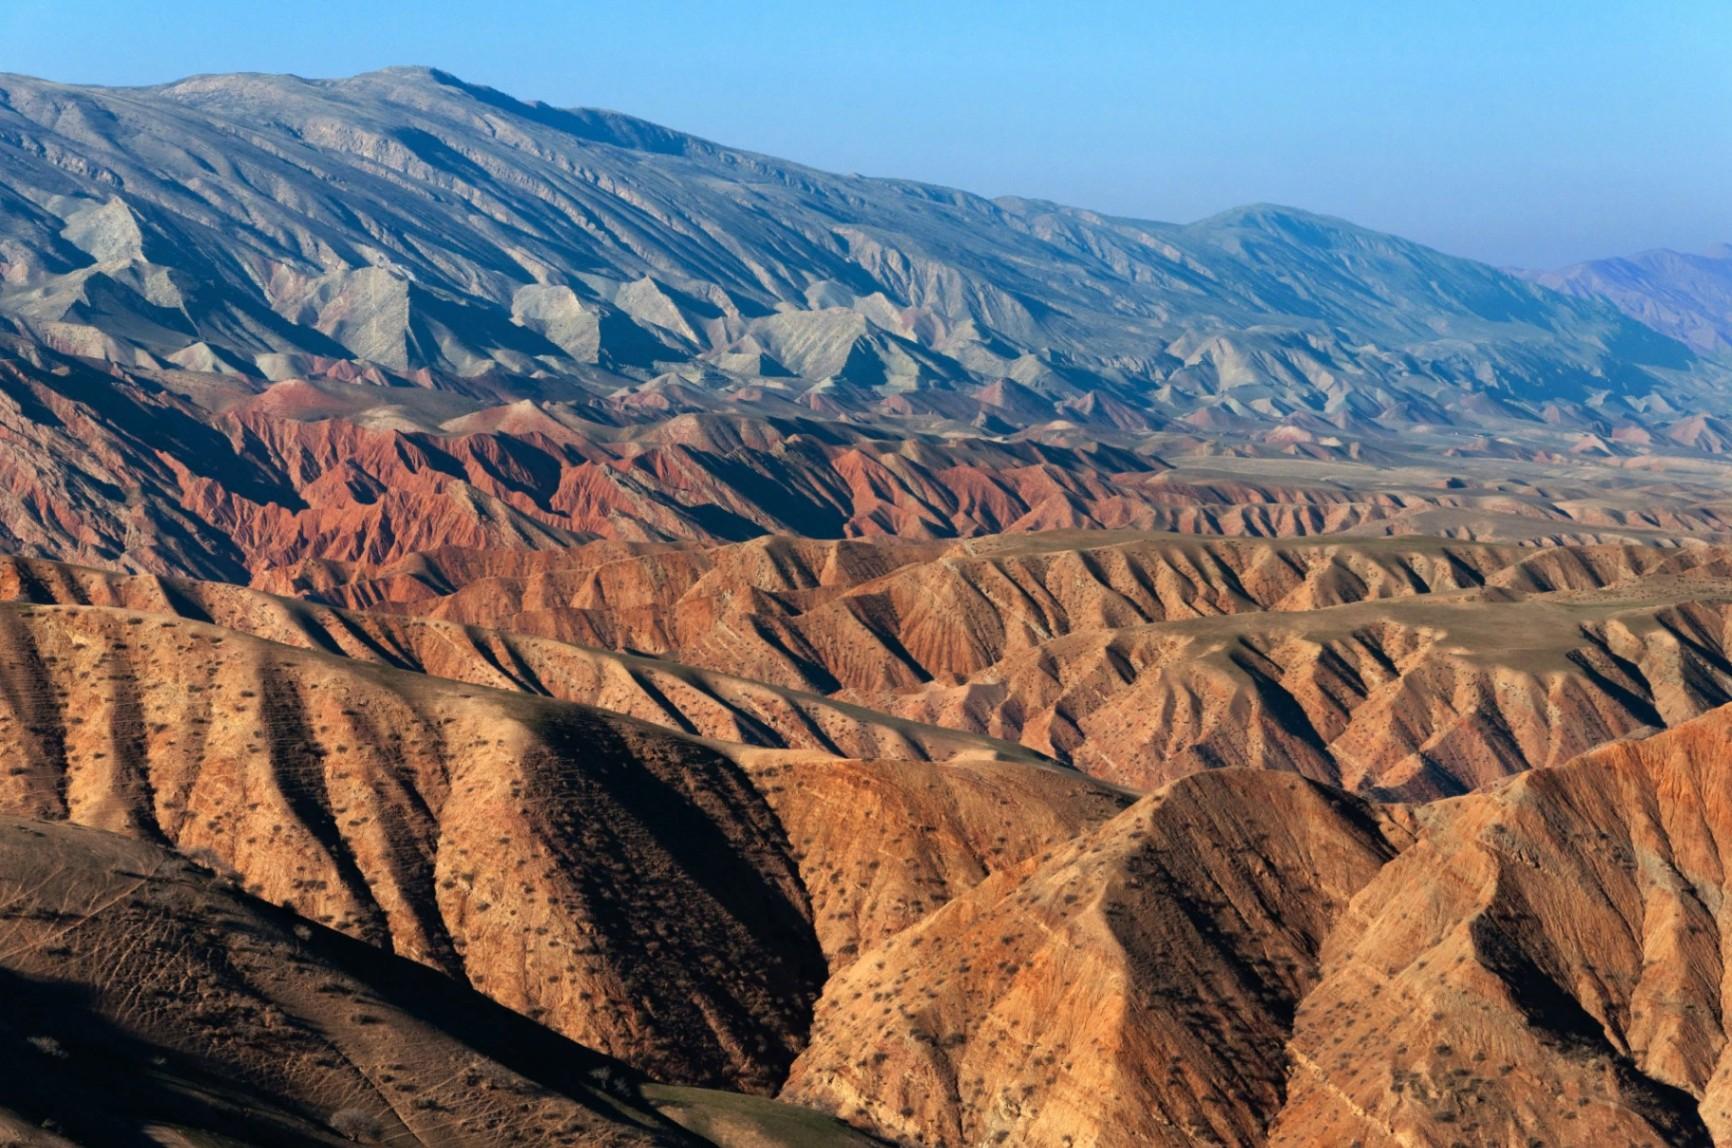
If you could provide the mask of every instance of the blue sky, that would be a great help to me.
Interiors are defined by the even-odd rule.
[[[148,84],[199,72],[254,70],[329,77],[396,63],[429,63],[529,99],[611,107],[724,141],[835,170],[916,178],[990,194],[1034,195],[1149,219],[1190,220],[1246,202],[1273,201],[1324,211],[1495,263],[1541,266],[1659,246],[1696,250],[1732,236],[1732,0],[1652,0],[1648,3],[1431,0],[1147,3],[873,2],[680,3],[661,0],[382,3],[369,0],[0,0],[0,69],[83,83]]]

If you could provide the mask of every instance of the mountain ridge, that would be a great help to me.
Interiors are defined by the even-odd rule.
[[[916,182],[841,176],[687,136],[626,116],[525,102],[434,70],[409,68],[328,81],[258,74],[197,77],[145,88],[97,89],[8,76],[0,84],[0,422],[20,445],[0,462],[0,543],[23,553],[245,582],[305,562],[394,562],[442,544],[543,549],[597,538],[735,540],[767,533],[933,537],[1088,527],[1283,534],[1383,528],[1394,504],[1496,505],[1561,489],[1641,502],[1711,531],[1720,494],[1704,458],[1732,451],[1732,367],[1654,332],[1597,298],[1573,298],[1412,242],[1299,209],[1253,204],[1189,224],[1155,224],[1010,196],[997,200]],[[1351,467],[1365,500],[1304,480],[1270,482],[1264,459]],[[1497,459],[1474,489],[1438,461]],[[1186,486],[1168,472],[1187,467],[1208,473]],[[1225,483],[1216,465],[1247,460]]]
[[[5,135],[15,160],[12,191],[44,212],[90,213],[103,184],[131,218],[65,226],[36,242],[38,259],[76,262],[77,243],[148,265],[152,229],[197,242],[204,223],[246,208],[236,233],[255,277],[286,274],[297,263],[405,277],[411,288],[450,294],[455,319],[379,280],[331,282],[339,298],[299,300],[300,286],[255,289],[248,314],[208,317],[252,329],[229,335],[228,361],[325,346],[310,334],[270,333],[261,308],[302,331],[310,324],[357,356],[405,371],[435,364],[464,375],[487,363],[519,374],[554,348],[520,299],[502,327],[507,288],[560,285],[553,268],[590,266],[612,278],[576,295],[609,315],[614,305],[666,359],[719,353],[740,342],[777,343],[773,329],[754,336],[753,308],[852,309],[883,330],[946,358],[914,369],[916,378],[1011,365],[993,345],[1022,357],[1106,337],[1109,313],[1168,343],[1176,332],[1246,327],[1245,315],[1298,318],[1394,338],[1450,334],[1450,323],[1489,323],[1520,343],[1563,322],[1627,341],[1616,316],[1596,303],[1540,294],[1490,268],[1319,215],[1253,204],[1186,225],[1136,223],[1073,207],[1038,207],[912,181],[838,175],[713,143],[618,113],[531,104],[433,69],[391,69],[328,82],[270,75],[206,76],[143,88],[93,89],[8,76]],[[293,180],[290,168],[344,183],[360,231],[334,232],[313,188],[272,204],[247,198],[246,182]],[[425,226],[378,196],[386,186],[441,216],[461,202],[471,213],[448,254],[437,255],[417,233]],[[1302,249],[1341,252],[1311,263],[1315,289],[1259,273],[1245,239],[1283,240],[1283,259]],[[141,347],[157,355],[182,351],[148,329],[171,321],[175,294],[156,278],[144,291],[156,312],[135,308]],[[948,331],[903,328],[869,302],[877,294],[893,306],[925,311]],[[0,310],[39,324],[51,313],[40,286]],[[231,293],[245,286],[222,266],[217,262],[177,268]],[[1191,319],[1181,304],[1237,278],[1240,282]],[[478,233],[492,219],[546,250],[513,252],[505,232]],[[1358,260],[1354,275],[1397,275],[1398,283],[1360,282],[1329,263]],[[227,175],[232,206],[203,194],[213,175]],[[595,146],[626,167],[586,173]],[[367,291],[411,319],[372,316]],[[1388,308],[1398,285],[1425,318]],[[232,145],[220,156],[202,136],[213,124]],[[646,271],[654,284],[628,297],[618,292]],[[513,198],[512,182],[544,200],[543,208]],[[185,168],[179,191],[150,183]],[[129,125],[131,143],[104,134],[108,123]],[[14,240],[13,276],[32,256]],[[1102,284],[1115,283],[1123,299],[1103,302]],[[172,139],[153,120],[166,114],[177,126]],[[359,330],[340,312],[363,306]],[[181,306],[199,336],[205,317]],[[1428,284],[1462,281],[1441,293]]]
[[[1523,272],[1529,279],[1567,294],[1604,298],[1628,315],[1703,352],[1723,355],[1732,350],[1732,245],[1717,244],[1698,254],[1658,248],[1623,256],[1589,260],[1552,271]]]

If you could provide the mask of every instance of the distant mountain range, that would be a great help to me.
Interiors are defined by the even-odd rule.
[[[473,389],[478,378],[614,383],[672,373],[711,390],[765,386],[818,403],[824,391],[863,389],[846,407],[905,392],[961,392],[996,383],[1001,419],[1026,424],[1015,408],[1122,401],[1159,424],[1206,411],[1266,422],[1304,411],[1362,421],[1416,416],[1462,388],[1528,401],[1633,402],[1693,367],[1693,354],[1592,298],[1565,298],[1488,267],[1330,218],[1272,206],[1245,207],[1187,226],[1115,218],[1041,201],[991,199],[912,182],[839,176],[725,147],[619,114],[525,103],[435,70],[409,67],[331,81],[252,75],[198,77],[154,88],[101,89],[0,77],[0,314],[45,343],[133,366],[167,366],[283,379],[353,360],[431,385]],[[945,413],[939,398],[912,404]]]
[[[1699,255],[1660,249],[1625,257],[1589,261],[1554,271],[1530,273],[1532,280],[1558,291],[1580,297],[1603,297],[1631,317],[1704,353],[1732,352],[1732,245],[1720,244]]]
[[[1693,329],[1663,332],[1628,316],[1629,299],[1558,290],[1339,220],[1274,206],[1245,207],[1185,226],[899,181],[838,175],[730,148],[615,113],[529,104],[435,70],[409,67],[331,81],[255,75],[207,76],[151,88],[95,88],[0,76],[0,432],[0,546],[13,551],[242,581],[306,562],[387,563],[436,545],[560,548],[589,538],[738,540],[760,534],[945,536],[1097,526],[1287,533],[1392,519],[1431,506],[1504,508],[1512,495],[1537,499],[1524,516],[1580,524],[1584,513],[1545,475],[1514,483],[1498,463],[1481,497],[1428,473],[1370,500],[1337,488],[1165,482],[1177,459],[1286,457],[1387,468],[1459,459],[1621,459],[1655,448],[1717,454],[1732,444],[1732,368]],[[1699,491],[1668,485],[1666,512],[1713,522]],[[1661,505],[1644,499],[1594,524],[1629,529]]]

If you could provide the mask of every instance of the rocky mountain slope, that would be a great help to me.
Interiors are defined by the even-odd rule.
[[[1012,743],[907,721],[843,702],[655,658],[634,656],[488,629],[419,618],[342,611],[217,583],[123,575],[54,563],[0,558],[0,601],[45,605],[114,607],[206,623],[300,649],[337,654],[362,663],[590,705],[686,733],[745,745],[814,750],[851,757],[932,760],[965,757],[1039,762],[1045,759]]]
[[[1137,485],[1165,468],[1158,460],[1123,450],[925,437],[888,439],[799,417],[767,423],[727,417],[640,415],[634,428],[593,424],[525,403],[472,426],[369,421],[332,410],[282,414],[275,389],[258,402],[223,393],[200,404],[175,391],[189,382],[103,368],[25,343],[0,341],[0,427],[12,447],[0,461],[0,544],[8,551],[244,582],[256,574],[305,561],[386,562],[438,545],[553,550],[587,539],[745,538],[768,532],[943,535],[1058,525],[1152,521],[1158,512]],[[374,402],[396,401],[388,388],[365,388]]]
[[[1118,810],[1128,798],[1069,770],[974,751],[943,767],[704,743],[598,709],[426,675],[319,647],[275,642],[173,613],[90,605],[42,606],[13,602],[0,606],[0,811],[161,841],[228,874],[251,894],[452,976],[553,1029],[675,1083],[719,1083],[761,1091],[777,1084],[799,1046],[829,964],[914,920],[955,891]],[[880,873],[884,850],[916,826],[921,836]],[[849,817],[886,821],[848,831],[831,807],[850,793]],[[838,903],[822,883],[844,880],[872,894]],[[812,839],[837,842],[809,864],[804,845]]]
[[[95,89],[0,77],[0,353],[0,547],[12,552],[243,582],[316,563],[388,564],[440,546],[553,550],[592,538],[738,540],[759,535],[949,537],[1073,528],[1127,528],[1286,536],[1348,529],[1500,536],[1504,512],[1547,517],[1561,536],[1672,521],[1674,534],[1725,529],[1724,467],[1705,461],[1732,448],[1725,366],[1591,299],[1571,298],[1481,265],[1331,219],[1262,206],[1183,226],[1107,218],[1084,210],[813,171],[609,113],[552,110],[423,68],[325,82],[265,76],[202,77],[151,89]]]
[[[1537,770],[1493,791],[1437,807],[1418,843],[1379,873],[1323,948],[1323,979],[1299,1009],[1291,1050],[1296,1067],[1287,1109],[1275,1126],[1271,1143],[1304,1143],[1346,1135],[1501,1142],[1594,1143],[1614,1139],[1677,1144],[1724,1143],[1732,1131],[1723,1067],[1727,1037],[1718,1001],[1726,953],[1713,908],[1724,900],[1728,711],[1723,709],[1671,732],[1606,748],[1556,770]]]
[[[260,75],[207,76],[147,89],[82,88],[13,76],[0,80],[0,143],[6,157],[3,313],[53,344],[126,362],[251,371],[278,379],[344,359],[454,380],[500,375],[586,379],[585,367],[652,370],[688,360],[741,381],[803,380],[792,393],[829,383],[888,393],[972,382],[1001,388],[983,404],[1121,402],[1188,415],[1198,404],[1277,417],[1302,408],[1372,418],[1460,387],[1526,400],[1641,397],[1665,371],[1688,366],[1690,355],[1597,302],[1565,299],[1483,266],[1327,218],[1261,205],[1185,226],[1126,220],[1029,200],[990,200],[924,184],[830,175],[611,113],[528,104],[435,70],[403,67],[330,82]]]
[[[66,820],[206,852],[255,895],[450,974],[566,1035],[675,1081],[768,1087],[797,1050],[824,968],[793,858],[773,814],[737,766],[713,749],[604,712],[417,675],[263,641],[205,624],[116,609],[0,607],[1,807],[24,816]]]
[[[1235,765],[1288,770],[1374,797],[1414,800],[1457,794],[1528,768],[1559,763],[1604,743],[1680,723],[1732,700],[1732,559],[1722,547],[1634,545],[1523,547],[1424,540],[1268,542],[1081,535],[948,544],[821,542],[778,538],[725,547],[599,545],[533,559],[451,553],[402,588],[424,596],[361,614],[211,583],[116,575],[44,562],[0,562],[0,598],[43,604],[116,606],[202,621],[297,647],[469,683],[595,705],[681,731],[743,744],[875,759],[1063,761],[1105,781],[1145,791],[1195,771]],[[430,589],[463,573],[477,579],[441,598]],[[364,599],[379,585],[332,587]]]
[[[512,1117],[599,1141],[734,1130],[739,1144],[822,1143],[800,1110],[638,1080],[730,1083],[834,1114],[864,1132],[914,1144],[1486,1142],[1709,1144],[1719,1128],[1715,843],[1729,709],[1430,806],[1378,805],[1289,771],[1205,769],[1140,798],[1068,769],[971,753],[943,761],[846,759],[813,750],[706,743],[568,702],[432,676],[391,664],[422,623],[342,614],[241,591],[14,561],[7,576],[40,601],[0,605],[0,846],[7,975],[41,978],[54,965],[95,997],[22,1015],[32,1056],[79,1058],[54,1088],[98,1087],[134,1053],[162,1058],[111,1113],[138,1124],[217,1128],[236,1118],[328,1138],[336,1110],[415,1127],[423,1112],[487,1125],[489,1092],[446,1105],[448,1059],[522,1092]],[[1559,595],[1628,567],[1650,581],[1686,551],[1401,551],[1387,542],[1378,556],[1241,544],[1271,609],[1199,620],[1300,618],[1361,606],[1296,607],[1348,587],[1343,570],[1444,570]],[[168,951],[210,959],[212,929],[229,945],[222,1015],[262,1029],[247,1056],[294,1057],[271,1043],[336,1006],[349,1021],[315,1021],[322,1041],[369,1041],[388,1080],[358,1092],[316,1054],[292,1101],[258,1097],[246,1056],[218,1069],[184,998],[140,1014],[121,1004],[185,979]],[[418,977],[451,978],[589,1048],[556,1080],[496,1049],[455,1017],[465,1008],[521,1025],[469,996],[434,1016],[402,994]],[[41,1119],[27,1090],[0,1095],[20,1124]],[[1383,607],[1448,600],[1413,584]],[[99,1058],[89,1042],[117,1024],[128,1037]],[[425,972],[370,974],[391,952]],[[381,1102],[426,1091],[439,1109]],[[409,1059],[392,1035],[420,1031]],[[123,934],[139,959],[110,959]],[[264,637],[194,619],[206,612]]]
[[[1404,830],[1363,806],[1288,775],[1235,771],[1191,779],[1140,803],[1093,833],[990,879],[863,957],[828,987],[816,1015],[812,1043],[795,1066],[786,1094],[849,1114],[910,1144],[1039,1143],[1146,1144],[1257,1143],[1283,1102],[1285,1045],[1294,1008],[1316,979],[1315,952],[1348,901],[1408,839]]]
[[[1336,220],[1264,205],[1181,226],[809,169],[606,112],[552,109],[421,68],[338,80],[213,75],[142,90],[85,88],[0,75],[0,980],[15,998],[1,1017],[0,1141],[31,1143],[536,1143],[786,1145],[1703,1144],[1732,1141],[1721,999],[1725,740],[1732,723],[1732,423],[1716,261],[1652,257],[1531,281]]]
[[[1674,724],[1732,700],[1732,667],[1727,648],[1732,611],[1732,583],[1723,577],[1662,585],[1616,586],[1597,592],[1509,595],[1494,589],[1289,614],[1137,626],[1058,639],[962,679],[900,692],[882,703],[893,713],[1016,738],[1105,779],[1145,789],[1198,769],[1235,765],[1290,769],[1363,793],[1414,800],[1462,793],[1509,774],[1562,761],[1604,742]]]
[[[590,539],[734,541],[770,533],[937,538],[1074,529],[1139,528],[1226,535],[1303,536],[1342,531],[1560,540],[1718,534],[1732,521],[1723,463],[1710,456],[1732,442],[1732,426],[1702,414],[1672,419],[1659,433],[1608,423],[1602,436],[1554,428],[1523,439],[1450,437],[1424,459],[1412,454],[1361,462],[1307,431],[1329,461],[1285,454],[1278,460],[1197,454],[1197,440],[1136,438],[1123,447],[1066,432],[1053,441],[822,421],[808,412],[744,413],[713,397],[689,409],[626,410],[614,399],[579,409],[529,401],[499,407],[453,406],[435,392],[355,384],[278,383],[260,396],[217,376],[122,370],[0,337],[0,545],[8,552],[287,588],[306,566],[385,567],[433,549],[560,550]]]

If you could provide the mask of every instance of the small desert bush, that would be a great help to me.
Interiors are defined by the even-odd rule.
[[[383,1131],[380,1120],[372,1114],[364,1110],[356,1108],[346,1108],[338,1111],[332,1115],[329,1122],[332,1129],[350,1141],[367,1144],[378,1143]]]

